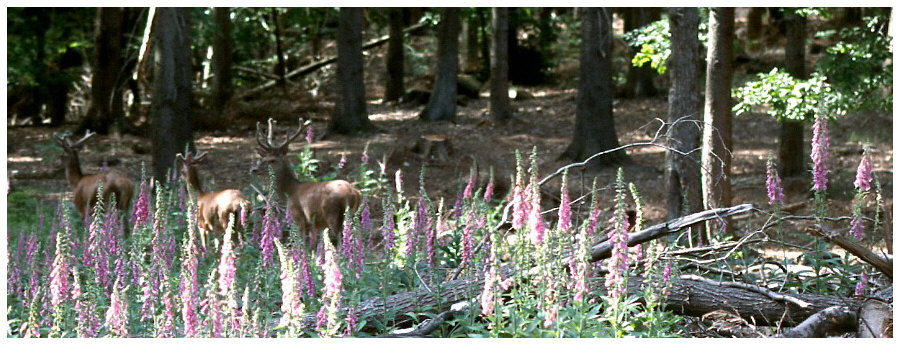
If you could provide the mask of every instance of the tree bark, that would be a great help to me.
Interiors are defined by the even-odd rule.
[[[190,8],[158,8],[153,30],[154,70],[152,113],[152,143],[153,173],[155,178],[161,181],[168,181],[167,175],[172,167],[175,155],[186,148],[193,150],[191,119],[192,113],[192,85]]]
[[[390,36],[389,36],[387,52],[385,59],[387,75],[385,79],[386,80],[385,91],[383,102],[388,102],[399,101],[405,92],[404,77],[404,55],[403,46],[404,42],[403,21],[403,9],[399,8],[390,8],[388,11],[388,17]]]
[[[613,118],[613,94],[611,63],[612,55],[612,11],[605,8],[580,8],[581,26],[581,40],[578,94],[576,100],[576,121],[572,141],[560,158],[581,161],[599,152],[611,149],[619,146]],[[588,162],[588,168],[594,170],[603,167],[621,164],[628,159],[624,151],[616,151]]]
[[[732,133],[732,102],[731,98],[733,55],[734,20],[735,8],[716,7],[710,10],[709,23],[709,37],[707,55],[706,84],[704,114],[702,161],[703,204],[705,208],[716,208],[731,204],[732,195],[730,174],[731,168],[731,154],[733,146]],[[721,224],[727,234],[734,234],[734,228],[730,222],[725,221]],[[708,230],[712,231],[715,224],[709,223]]]
[[[213,31],[213,55],[212,59],[213,77],[211,83],[211,104],[213,109],[217,112],[221,113],[224,109],[224,105],[228,102],[232,95],[233,91],[232,73],[233,53],[234,46],[232,33],[233,27],[230,17],[230,7],[216,7],[213,12],[213,19],[216,25],[216,30]]]
[[[337,64],[338,96],[330,122],[328,132],[352,135],[362,132],[372,131],[375,127],[369,120],[366,108],[362,48],[363,8],[351,8],[341,7],[339,14],[338,53]]]
[[[278,11],[278,8],[272,8],[271,15],[274,27],[274,31],[277,61],[275,70],[278,77],[277,83],[282,89],[282,91],[286,93],[287,89],[287,83],[285,75],[286,73],[286,68],[283,49],[282,35]]]
[[[458,39],[460,28],[459,8],[442,8],[441,13],[441,21],[438,25],[438,47],[437,52],[438,58],[436,82],[428,103],[423,111],[419,114],[419,118],[425,121],[454,121],[456,117],[457,87],[458,59]]]
[[[113,126],[119,126],[124,116],[123,101],[121,95],[121,87],[127,79],[121,76],[124,64],[123,51],[125,44],[124,36],[125,32],[125,9],[120,7],[100,7],[98,11],[95,40],[93,71],[91,89],[91,102],[86,114],[79,126],[78,131],[90,130],[102,134],[108,134]]]
[[[792,329],[785,332],[780,336],[787,338],[823,338],[830,332],[848,332],[856,330],[857,313],[846,306],[834,306],[825,309],[811,316]]]
[[[508,34],[508,20],[509,8],[492,8],[492,52],[491,56],[490,101],[490,113],[492,118],[495,122],[502,123],[506,121],[511,117],[508,87]]]
[[[747,24],[747,38],[751,40],[757,40],[761,37],[762,29],[762,20],[763,16],[766,12],[766,9],[763,7],[751,7],[748,15]]]
[[[684,214],[694,213],[702,209],[701,180],[699,171],[700,153],[696,149],[700,147],[700,132],[696,122],[700,120],[702,108],[698,78],[702,73],[699,68],[698,13],[697,8],[669,8],[669,15],[672,51],[668,63],[668,72],[670,79],[668,121],[672,126],[668,145],[684,154],[666,151],[667,220],[677,218]],[[699,230],[698,243],[703,244],[708,242],[706,234]]]
[[[463,71],[467,73],[472,72],[478,72],[480,63],[479,56],[480,49],[479,42],[479,28],[476,15],[471,15],[464,19],[462,28],[465,50],[465,58]]]
[[[806,171],[804,148],[804,124],[800,121],[783,120],[781,124],[779,135],[778,157],[780,165],[780,175],[784,178],[801,178]],[[786,28],[785,59],[785,69],[793,78],[806,79],[805,34],[805,26],[806,18],[797,14],[790,10],[784,20]]]

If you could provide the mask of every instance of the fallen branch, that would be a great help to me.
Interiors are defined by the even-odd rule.
[[[316,61],[289,72],[285,75],[285,79],[288,79],[303,76],[313,72],[323,67],[336,62],[338,58],[336,55],[324,59]],[[277,85],[278,81],[276,80],[267,82],[243,93],[239,96],[241,98],[251,96],[273,87]],[[364,44],[362,47],[363,51],[382,45],[389,40],[389,34],[381,37]],[[425,23],[419,23],[404,29],[404,33],[410,33],[425,27]]]
[[[452,305],[450,309],[439,314],[434,317],[423,322],[418,326],[409,330],[405,330],[379,336],[383,338],[412,338],[425,337],[441,326],[445,322],[458,315],[464,314],[469,310],[471,303],[469,302],[461,302]]]
[[[783,333],[780,337],[793,338],[818,338],[825,337],[828,332],[845,332],[854,331],[856,328],[857,313],[845,306],[834,306],[825,309],[811,316],[792,329]]]
[[[721,282],[695,275],[681,275],[679,279],[698,281],[704,282],[708,284],[719,286],[739,288],[745,290],[758,293],[765,296],[774,301],[783,302],[789,302],[802,308],[809,308],[810,304],[797,298],[777,293],[760,286],[737,282]]]
[[[843,236],[824,231],[819,228],[810,228],[806,231],[814,236],[819,237],[846,250],[855,256],[868,263],[883,273],[892,281],[892,274],[893,270],[892,263],[885,258],[858,244]]]
[[[649,227],[639,232],[628,234],[627,246],[633,246],[679,231],[683,228],[706,221],[719,218],[731,216],[749,211],[753,208],[752,204],[743,204],[737,206],[713,209],[689,215]],[[591,261],[598,261],[610,257],[612,249],[612,243],[608,241],[604,241],[594,246],[591,252]]]

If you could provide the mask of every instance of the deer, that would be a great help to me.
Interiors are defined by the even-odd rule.
[[[271,168],[274,174],[274,188],[277,195],[286,197],[286,203],[294,222],[298,226],[300,234],[313,251],[317,251],[319,232],[327,227],[332,244],[337,247],[340,242],[346,212],[354,212],[359,205],[361,194],[350,182],[343,180],[336,180],[315,182],[311,181],[299,181],[294,174],[286,158],[289,148],[289,144],[299,136],[310,122],[301,120],[298,129],[278,145],[273,142],[274,119],[269,118],[268,123],[268,133],[264,135],[261,125],[257,122],[256,140],[258,144],[257,152],[260,158],[251,170],[257,174],[264,172],[263,166]]]
[[[106,171],[94,174],[86,174],[82,172],[78,155],[78,151],[83,145],[85,141],[97,133],[88,130],[82,138],[73,142],[69,133],[54,133],[55,142],[63,149],[62,161],[65,171],[66,180],[72,189],[73,195],[73,201],[82,218],[87,220],[87,215],[98,202],[97,191],[98,187],[102,185],[102,198],[108,203],[111,199],[111,195],[115,196],[116,203],[115,207],[123,213],[127,214],[133,193],[134,183],[125,173],[115,169],[110,169]],[[128,236],[130,231],[128,226],[124,226],[124,236]]]
[[[225,234],[231,215],[234,218],[233,230],[242,230],[239,220],[242,212],[250,212],[251,204],[239,189],[226,189],[218,191],[206,192],[200,180],[197,167],[206,160],[207,151],[194,155],[190,153],[175,155],[181,168],[182,176],[186,181],[192,195],[196,194],[197,205],[196,212],[197,224],[200,229],[201,242],[205,246],[207,233],[218,234]]]

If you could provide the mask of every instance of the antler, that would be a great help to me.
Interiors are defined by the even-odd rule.
[[[89,138],[95,135],[97,133],[87,130],[84,137],[73,143],[70,138],[72,134],[68,133],[57,133],[54,135],[59,141],[65,147],[73,150],[78,148]]]
[[[303,133],[303,129],[312,122],[308,120],[304,121],[301,117],[299,120],[300,123],[298,129],[293,134],[289,135],[285,141],[278,145],[273,144],[273,135],[275,124],[275,120],[269,117],[268,122],[268,129],[266,138],[266,142],[262,142],[262,134],[263,132],[259,122],[257,122],[257,132],[256,139],[258,144],[264,149],[268,151],[275,151],[283,149],[291,142]]]
[[[176,158],[189,164],[192,163],[198,163],[203,161],[207,153],[208,152],[201,152],[197,155],[193,155],[189,152],[188,152],[183,155],[180,153],[176,154]]]

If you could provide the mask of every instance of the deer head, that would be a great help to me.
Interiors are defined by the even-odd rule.
[[[197,171],[197,166],[205,162],[206,152],[199,153],[195,157],[189,152],[184,155],[180,154],[175,155],[181,169],[182,177],[185,178],[190,186],[202,194],[203,190]]]

